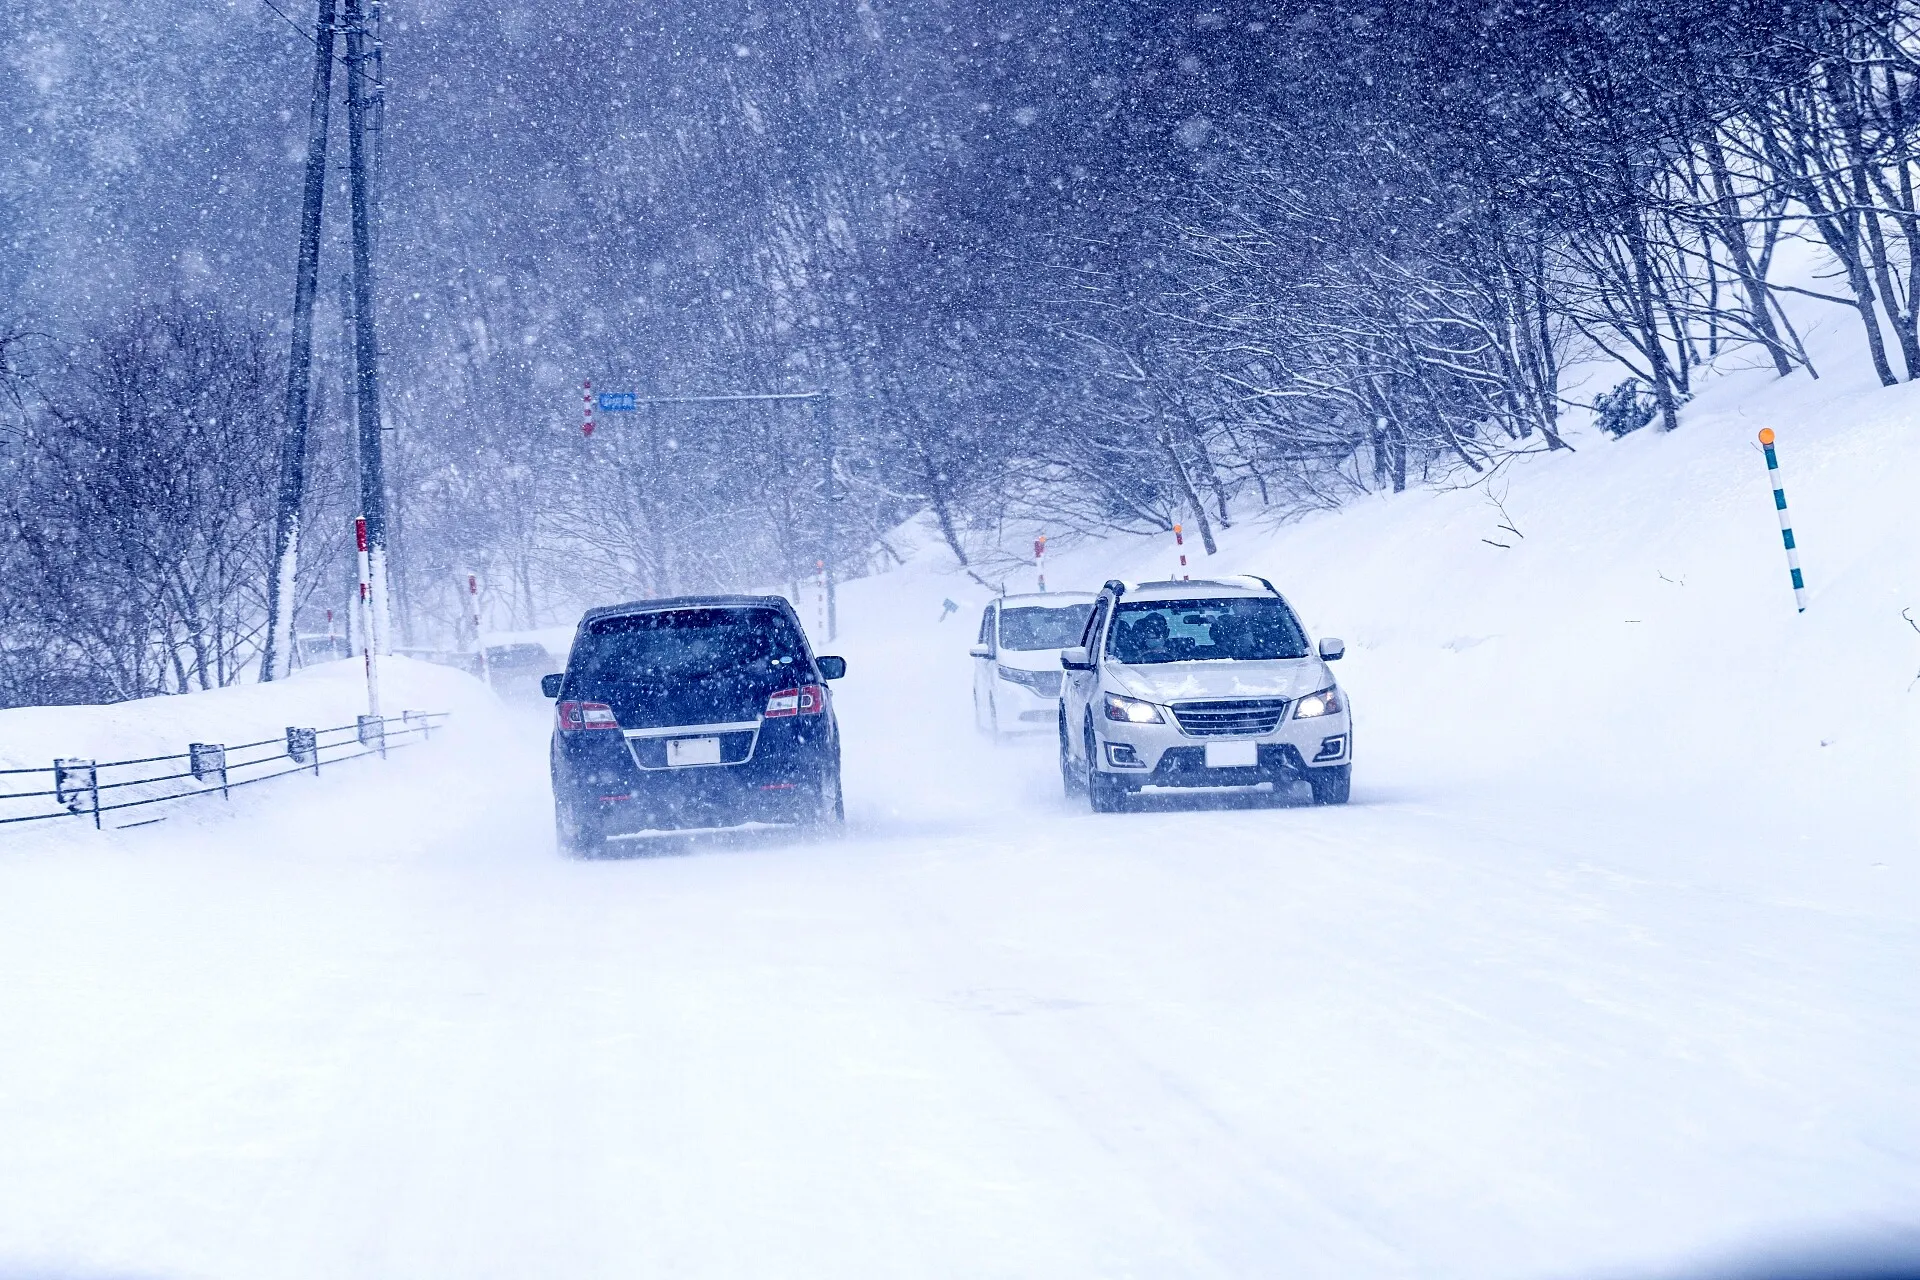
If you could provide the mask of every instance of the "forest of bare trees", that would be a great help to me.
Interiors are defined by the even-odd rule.
[[[955,556],[992,580],[1002,548],[1032,536],[1192,526],[1207,552],[1222,529],[1384,490],[1485,475],[1516,453],[1599,446],[1608,433],[1667,428],[1713,367],[1818,377],[1785,301],[1840,307],[1883,383],[1920,376],[1919,5],[1848,0],[1232,5],[1013,8],[954,0],[616,12],[569,0],[533,29],[475,15],[415,14],[392,29],[380,261],[399,618],[416,644],[458,638],[466,573],[480,575],[490,627],[554,625],[590,601],[719,587],[790,588],[830,555],[840,575],[865,572],[890,527],[924,510]],[[87,70],[110,89],[82,102],[84,38],[44,5],[24,25],[0,108],[41,125],[2,156],[0,327],[0,703],[126,697],[244,679],[260,640],[296,211],[291,151],[304,119],[301,37],[272,16],[207,44],[196,77],[233,86],[232,109],[160,122],[110,88],[140,54],[135,7],[100,28],[124,37]],[[331,283],[321,291],[302,622],[344,602],[351,579],[350,355]],[[824,393],[820,398],[647,403],[581,433],[581,387],[652,396]],[[92,254],[49,231],[60,218],[101,228]],[[322,276],[345,269],[330,240]]]

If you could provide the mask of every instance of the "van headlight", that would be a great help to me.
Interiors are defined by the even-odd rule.
[[[1162,723],[1163,718],[1158,707],[1143,700],[1107,693],[1104,701],[1106,717],[1110,720],[1134,723]]]
[[[1342,703],[1337,686],[1330,686],[1324,689],[1299,699],[1293,712],[1294,718],[1315,718],[1337,713],[1342,710]]]

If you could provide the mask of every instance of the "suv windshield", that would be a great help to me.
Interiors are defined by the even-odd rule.
[[[601,619],[590,626],[588,643],[576,669],[586,685],[597,686],[607,682],[661,684],[728,673],[769,672],[804,665],[802,641],[779,611],[755,608],[696,608],[652,612]]]
[[[1001,648],[1016,651],[1064,648],[1078,644],[1093,607],[1091,601],[1060,606],[1026,606],[1002,609],[1000,619],[999,642]]]
[[[1304,658],[1308,654],[1304,632],[1284,601],[1276,598],[1235,598],[1210,600],[1122,602],[1109,632],[1108,653],[1123,665],[1139,665],[1202,660],[1249,661]]]

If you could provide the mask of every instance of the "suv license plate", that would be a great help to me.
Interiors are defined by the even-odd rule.
[[[716,737],[670,739],[667,744],[667,758],[669,766],[674,767],[693,765],[709,765],[721,763],[720,739]]]
[[[1258,766],[1258,744],[1250,741],[1211,743],[1205,745],[1205,764],[1208,769]]]

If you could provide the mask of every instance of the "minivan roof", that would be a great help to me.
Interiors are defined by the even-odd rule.
[[[1067,591],[1054,592],[1016,593],[1004,595],[998,598],[1003,605],[1017,602],[1025,605],[1031,603],[1046,604],[1086,603],[1097,599],[1094,593]]]
[[[780,596],[721,595],[691,595],[630,602],[591,608],[583,613],[580,625],[584,626],[604,618],[684,608],[723,608],[762,607],[779,609],[791,613],[791,603]]]

